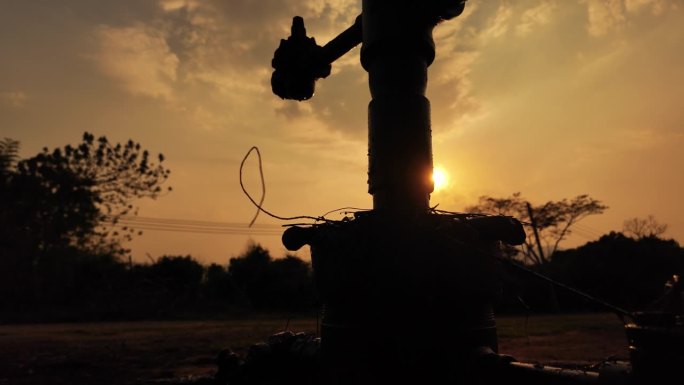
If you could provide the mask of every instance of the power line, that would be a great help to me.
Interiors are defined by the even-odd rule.
[[[574,226],[575,228],[598,237],[599,237],[605,234],[604,232],[588,226],[576,223]]]
[[[251,227],[244,223],[212,221],[193,220],[187,219],[132,216],[124,216],[117,218],[108,215],[103,224],[110,227],[128,228],[139,230],[179,232],[206,234],[229,235],[249,235],[278,236],[282,234],[281,225],[273,224],[257,224]],[[587,239],[594,239],[602,236],[601,232],[585,225],[575,224],[572,232],[581,237]]]
[[[220,235],[244,235],[267,236],[281,236],[282,232],[270,231],[250,231],[249,229],[233,230],[216,230],[196,228],[171,227],[161,226],[154,226],[150,225],[146,226],[140,226],[136,225],[132,226],[130,224],[118,223],[117,224],[111,223],[106,223],[105,226],[116,228],[137,230],[154,231],[180,232],[185,233],[209,234]]]
[[[234,228],[216,228],[200,226],[192,226],[156,223],[144,223],[125,221],[121,221],[111,224],[127,227],[140,228],[144,227],[155,228],[162,228],[182,230],[192,230],[212,232],[233,232],[256,233],[280,233],[279,229],[257,229],[233,227]]]
[[[166,224],[172,224],[194,226],[199,226],[223,228],[248,228],[248,224],[244,223],[209,221],[192,220],[171,218],[160,218],[136,216],[122,216],[117,219],[120,221],[126,221],[143,223]],[[258,224],[251,227],[254,228],[268,228],[273,229],[282,227],[281,225],[273,224]],[[107,219],[111,221],[117,218],[108,215]]]
[[[104,226],[115,227],[123,229],[163,231],[194,233],[226,235],[264,235],[269,236],[282,235],[281,226],[271,224],[266,224],[250,227],[246,224],[240,223],[219,222],[165,218],[123,216],[119,218],[108,216],[102,224]]]
[[[573,229],[573,230],[571,233],[571,234],[580,236],[581,237],[588,240],[592,240],[597,238],[596,236],[590,233],[577,229]]]

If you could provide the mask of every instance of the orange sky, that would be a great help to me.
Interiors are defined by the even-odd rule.
[[[292,15],[304,16],[309,34],[323,44],[350,24],[361,9],[359,0],[129,0],[107,1],[71,0],[0,0],[0,136],[20,140],[24,157],[37,153],[43,146],[54,147],[77,143],[85,130],[118,141],[133,138],[152,151],[165,153],[174,192],[156,201],[140,202],[140,216],[247,223],[254,211],[238,185],[238,165],[252,144],[262,150],[268,189],[265,207],[279,215],[317,215],[342,206],[371,207],[371,198],[366,192],[366,110],[369,99],[366,74],[359,65],[358,49],[334,63],[332,76],[318,84],[316,97],[305,103],[278,100],[270,91],[270,61],[280,39],[288,35]],[[435,163],[451,174],[451,186],[433,195],[431,203],[458,212],[482,195],[504,196],[519,191],[532,202],[563,199],[586,193],[611,206],[604,214],[586,219],[565,246],[575,246],[611,230],[620,230],[626,218],[651,215],[669,225],[668,236],[684,241],[684,59],[684,4],[679,0],[470,0],[463,15],[436,28],[437,59],[430,70],[428,93],[432,103]],[[225,262],[245,248],[249,235],[213,235],[148,231],[130,245],[137,260],[164,254],[191,254],[204,262]],[[250,237],[266,245],[276,257],[285,253],[276,235]],[[248,187],[258,193],[256,163],[249,163]],[[261,215],[259,224],[279,223]]]

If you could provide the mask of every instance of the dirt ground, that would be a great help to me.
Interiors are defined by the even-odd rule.
[[[240,351],[278,331],[288,330],[316,332],[316,319],[262,318],[235,320],[140,322],[72,324],[0,325],[0,385],[87,384],[138,384],[149,380],[209,374],[215,370],[214,359],[218,352],[227,347]],[[627,349],[622,325],[614,315],[599,314],[532,317],[526,322],[524,317],[500,317],[498,321],[500,338],[500,352],[511,355],[521,361],[549,364],[587,364],[609,359],[627,359]]]

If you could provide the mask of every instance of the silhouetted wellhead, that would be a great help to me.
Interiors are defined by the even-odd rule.
[[[491,304],[500,291],[497,256],[500,252],[500,239],[517,235],[519,242],[525,237],[519,222],[507,217],[473,217],[435,214],[420,214],[409,217],[396,217],[371,211],[358,214],[354,220],[330,222],[308,228],[290,228],[282,238],[287,248],[297,248],[304,244],[311,246],[315,283],[324,304],[321,331],[322,355],[324,370],[345,383],[364,383],[364,379],[373,378],[370,382],[387,381],[389,376],[397,379],[455,378],[464,370],[455,363],[464,363],[467,356],[477,347],[487,347],[497,352],[496,324]],[[492,228],[505,229],[493,235]]]

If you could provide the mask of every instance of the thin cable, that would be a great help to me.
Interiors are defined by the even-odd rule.
[[[138,216],[123,216],[119,217],[108,215],[104,218],[110,222],[115,220],[120,221],[130,221],[150,223],[169,224],[175,224],[195,226],[219,227],[230,227],[243,228],[247,227],[247,223],[224,222],[212,221],[206,221],[185,219],[169,218],[162,218]],[[281,228],[281,225],[273,224],[260,224],[255,227],[272,228]]]
[[[250,231],[246,228],[240,229],[224,229],[226,230],[216,229],[186,228],[162,226],[156,225],[148,225],[144,226],[118,223],[117,224],[109,223],[101,225],[104,227],[117,228],[125,228],[133,230],[169,231],[172,232],[195,233],[204,234],[229,235],[233,235],[280,236],[281,232],[269,231]]]
[[[606,234],[605,233],[601,231],[588,226],[581,224],[577,223],[574,225],[576,229],[577,228],[595,236],[599,237]]]
[[[104,223],[110,223],[127,225],[133,227],[138,227],[151,226],[171,228],[184,229],[204,230],[211,231],[238,231],[261,232],[279,232],[279,228],[268,228],[260,227],[248,228],[247,226],[235,227],[237,226],[226,227],[222,226],[218,227],[214,226],[196,225],[180,224],[157,222],[145,222],[125,220],[120,220],[115,223],[113,221],[103,222]]]
[[[575,235],[585,239],[588,240],[593,240],[597,238],[599,238],[598,237],[590,233],[585,232],[579,229],[573,229],[573,232],[572,230],[571,235]]]
[[[248,152],[242,162],[240,168],[240,182],[242,187],[242,170],[244,163],[250,154],[253,150],[257,152],[258,165],[261,183],[262,190],[261,197],[259,203],[257,207],[261,208],[265,199],[266,190],[265,181],[261,156],[259,149],[254,145]],[[252,227],[256,220],[261,210],[257,210],[254,216],[250,222],[248,227]],[[245,190],[243,186],[243,192]]]
[[[242,191],[257,209],[257,211],[249,226],[251,227],[260,212],[262,212],[274,218],[282,220],[309,219],[316,221],[324,220],[324,218],[318,217],[306,216],[282,217],[274,214],[266,210],[262,207],[266,189],[260,152],[257,146],[253,146],[245,155],[240,165],[239,174],[239,180]],[[245,187],[243,181],[243,170],[245,162],[253,151],[256,151],[258,159],[259,169],[262,186],[262,197],[260,203],[257,203],[248,192]]]
[[[102,222],[105,223],[110,223],[113,225],[133,227],[157,227],[177,229],[200,230],[223,232],[231,232],[233,231],[254,233],[267,232],[278,233],[282,230],[273,228],[254,228],[242,227],[238,228],[234,227],[228,228],[222,228],[198,226],[177,225],[171,224],[148,223],[144,223],[124,221],[120,221],[116,223],[108,222]]]
[[[436,208],[437,206],[430,208],[430,210],[435,213],[447,214],[460,217],[479,217],[494,216],[490,214],[474,213],[452,212],[454,211],[441,210]]]
[[[355,212],[361,212],[372,211],[369,209],[365,209],[353,207],[344,207],[336,209],[327,212],[321,215],[321,217],[325,217],[330,214],[338,212],[345,210],[355,210]],[[350,212],[345,212],[345,214],[346,214]]]
[[[494,217],[501,216],[518,220],[522,225],[527,226],[531,226],[531,223],[523,221],[515,217],[509,215],[499,214],[475,213],[451,212],[453,211],[441,210],[436,208],[436,206],[429,209],[434,213],[445,214],[453,216],[460,218],[465,218],[470,219],[468,218],[489,217]]]
[[[105,219],[100,222],[102,223],[121,224],[126,224],[134,226],[151,226],[174,227],[178,228],[201,229],[213,230],[220,231],[224,230],[229,231],[233,230],[244,231],[277,231],[283,227],[281,226],[261,226],[249,228],[245,224],[225,225],[214,225],[196,224],[192,222],[180,222],[152,221],[148,220],[124,219]]]
[[[633,317],[632,313],[619,307],[606,302],[598,298],[592,296],[579,290],[554,280],[542,274],[536,272],[519,264],[511,262],[511,261],[505,258],[494,256],[498,260],[505,262],[510,266],[515,268],[558,287],[570,292],[575,295],[578,296],[612,311],[620,316],[627,316],[631,318]]]

